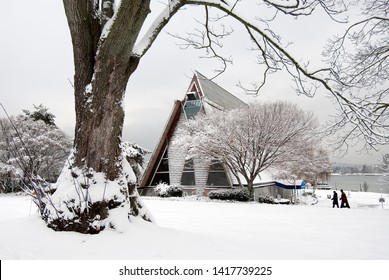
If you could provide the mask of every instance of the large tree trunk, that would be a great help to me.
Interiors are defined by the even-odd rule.
[[[75,162],[77,166],[88,166],[99,172],[105,172],[111,180],[117,178],[119,170],[116,165],[117,161],[120,156],[120,144],[124,114],[122,106],[122,102],[129,77],[135,70],[139,62],[137,58],[132,56],[132,50],[142,25],[149,11],[149,1],[123,1],[106,38],[102,32],[104,27],[100,25],[100,17],[104,17],[103,23],[107,21],[107,15],[112,15],[112,11],[105,9],[102,15],[97,14],[98,7],[93,7],[93,1],[64,0],[64,5],[72,38],[74,52],[75,70],[75,97],[76,121],[75,136],[76,157]]]
[[[136,69],[140,59],[131,53],[141,28],[149,11],[149,1],[140,0],[132,1],[122,1],[119,10],[114,13],[112,1],[103,1],[104,9],[99,13],[100,7],[95,6],[98,1],[88,0],[63,0],[72,40],[75,66],[74,85],[76,120],[74,150],[67,163],[57,183],[57,190],[47,208],[44,217],[49,226],[57,230],[72,230],[90,233],[98,232],[106,226],[110,210],[129,205],[129,214],[142,216],[147,219],[145,211],[140,211],[141,206],[134,183],[131,179],[131,173],[121,151],[121,140],[124,117],[123,100],[128,80],[131,75]],[[75,191],[68,185],[69,181],[73,182]],[[109,221],[111,227],[118,227],[113,222]],[[64,214],[71,212],[70,219]],[[99,194],[95,193],[101,188]],[[109,18],[114,15],[114,19]]]

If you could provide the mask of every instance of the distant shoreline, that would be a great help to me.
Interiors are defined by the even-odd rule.
[[[383,192],[384,193],[389,193],[389,173],[356,173],[340,174],[334,173],[329,177],[328,184],[334,189],[342,189],[352,191],[364,191],[366,186],[366,189],[368,191],[379,193]]]
[[[345,174],[337,173],[331,173],[330,176],[389,176],[389,173],[343,173]]]

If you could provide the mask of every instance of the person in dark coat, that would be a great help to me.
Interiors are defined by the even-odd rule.
[[[338,199],[338,195],[336,191],[333,191],[333,196],[331,200],[333,201],[333,207],[332,205],[333,209],[336,205],[337,207],[338,208],[339,208]]]
[[[346,194],[342,191],[344,190],[341,190],[341,196],[340,201],[341,199],[341,204],[340,208],[344,208],[345,207],[350,208]]]

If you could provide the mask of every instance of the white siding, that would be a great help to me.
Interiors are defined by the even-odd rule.
[[[187,153],[174,144],[174,140],[177,135],[178,131],[184,124],[187,120],[183,112],[182,112],[174,132],[171,139],[169,143],[168,151],[169,165],[170,181],[170,185],[181,186],[181,179]],[[209,168],[210,161],[205,159],[195,158],[194,161],[194,166],[195,178],[196,186],[192,186],[201,189],[207,188],[206,183],[207,183]],[[231,179],[231,174],[226,175]],[[191,186],[184,186],[187,188],[191,188]],[[225,170],[229,173],[229,170]]]
[[[185,162],[186,152],[181,149],[175,145],[174,144],[174,139],[177,134],[178,129],[183,126],[183,123],[186,122],[186,118],[183,112],[182,112],[176,128],[173,134],[169,144],[168,151],[169,163],[170,181],[170,185],[174,185],[179,186],[181,183],[181,178],[184,165]]]
[[[194,166],[195,174],[196,186],[200,188],[205,188],[206,186],[208,176],[209,162],[209,161],[202,159],[198,159],[198,158],[194,160]]]

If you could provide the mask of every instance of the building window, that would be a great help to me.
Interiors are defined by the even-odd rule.
[[[192,186],[195,185],[195,179],[194,166],[193,159],[191,159],[185,161],[184,168],[182,174],[181,181],[181,185],[188,185]]]
[[[220,163],[213,160],[210,166],[207,182],[207,186],[230,186],[230,184],[226,173],[223,164]]]
[[[160,183],[165,183],[169,185],[170,185],[169,166],[168,162],[168,157],[167,146],[166,149],[162,158],[158,166],[157,170],[154,175],[151,185],[156,185]]]
[[[203,101],[194,99],[195,100],[190,100],[188,99],[185,103],[184,107],[184,111],[187,118],[188,119],[193,119],[197,114],[197,113],[201,111],[202,107],[202,102]]]
[[[189,101],[197,100],[199,99],[196,93],[197,92],[188,92],[186,96]]]

